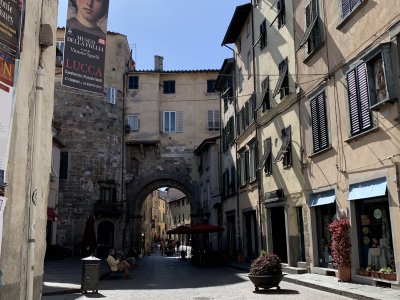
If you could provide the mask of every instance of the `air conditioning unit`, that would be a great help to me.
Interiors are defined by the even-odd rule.
[[[278,189],[270,192],[266,192],[264,195],[264,202],[270,202],[282,200],[284,199],[284,193],[283,189]]]

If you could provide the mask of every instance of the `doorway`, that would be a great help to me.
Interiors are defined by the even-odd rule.
[[[98,225],[97,242],[97,256],[100,258],[104,258],[108,256],[108,253],[110,249],[114,248],[114,225],[112,222],[108,221],[103,221]]]
[[[285,210],[283,206],[278,206],[280,207],[275,207],[271,208],[271,218],[272,240],[272,245],[273,253],[279,256],[283,264],[288,262],[287,250],[286,231]]]

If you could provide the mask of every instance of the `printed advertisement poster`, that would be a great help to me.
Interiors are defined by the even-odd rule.
[[[8,161],[9,141],[12,117],[13,95],[13,89],[7,86],[8,92],[0,88],[0,100],[1,104],[0,115],[0,185],[5,181],[6,169]]]
[[[88,1],[78,0],[69,0],[65,38],[65,42],[63,58],[63,70],[62,85],[93,92],[104,93],[104,72],[106,43],[107,23],[109,0]]]
[[[19,42],[21,14],[21,4],[20,0],[0,0],[0,88],[5,91],[4,83],[10,86],[13,86],[14,74],[15,60],[19,54]]]

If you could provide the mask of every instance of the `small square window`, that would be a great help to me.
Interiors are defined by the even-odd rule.
[[[107,90],[107,94],[108,102],[111,104],[115,105],[116,101],[116,88],[114,87],[108,87]]]
[[[207,93],[215,93],[216,91],[215,86],[216,80],[207,80]]]
[[[164,81],[163,84],[163,93],[166,94],[174,94],[175,92],[175,80],[167,80],[169,81]]]
[[[128,88],[131,89],[138,89],[139,87],[139,77],[137,76],[129,76]]]

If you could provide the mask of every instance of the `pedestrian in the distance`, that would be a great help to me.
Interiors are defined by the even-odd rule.
[[[160,250],[162,257],[164,253],[164,251],[165,243],[164,238],[161,238],[160,245]]]

